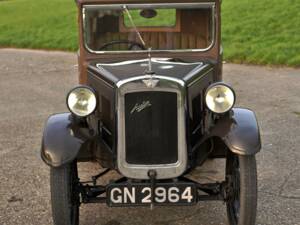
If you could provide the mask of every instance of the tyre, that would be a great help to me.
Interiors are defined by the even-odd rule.
[[[51,167],[50,172],[50,181],[51,195],[52,213],[54,225],[79,225],[79,195],[77,191],[78,177],[77,167],[77,163],[74,162],[69,164],[56,168]]]
[[[241,156],[231,153],[227,156],[226,165],[226,172],[227,194],[226,204],[227,206],[227,212],[228,220],[230,225],[255,225],[256,220],[257,202],[257,173],[255,155],[247,156]]]

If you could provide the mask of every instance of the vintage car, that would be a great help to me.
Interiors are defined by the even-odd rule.
[[[50,116],[46,124],[42,140],[41,155],[44,162],[50,166],[50,177],[52,212],[55,225],[79,225],[79,208],[81,204],[92,203],[105,203],[110,207],[146,206],[151,209],[157,206],[192,206],[200,201],[217,200],[226,202],[229,225],[254,225],[256,219],[257,197],[257,176],[255,154],[260,151],[261,145],[259,129],[254,112],[248,109],[234,107],[236,96],[232,87],[222,81],[222,60],[220,4],[222,0],[191,0],[187,1],[171,0],[77,0],[79,32],[79,84],[67,94],[66,104],[70,112]],[[226,160],[224,168],[224,180],[210,183],[193,179],[189,175],[208,161],[219,158]],[[81,162],[92,162],[101,164],[99,174],[91,174],[90,181],[81,180],[76,167]],[[121,177],[106,184],[101,184],[101,180],[111,171],[116,171]]]

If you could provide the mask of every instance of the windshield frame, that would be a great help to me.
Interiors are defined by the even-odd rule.
[[[147,53],[149,50],[133,50],[111,51],[99,51],[91,49],[88,45],[86,39],[86,31],[85,10],[90,8],[95,9],[95,8],[104,9],[122,9],[125,5],[129,9],[137,9],[135,8],[144,9],[157,7],[162,8],[192,8],[197,7],[202,8],[211,9],[212,19],[211,43],[205,48],[199,49],[179,49],[161,50],[155,49],[150,51],[157,53],[167,53],[200,52],[204,52],[208,51],[213,48],[216,42],[216,2],[202,2],[200,3],[161,3],[147,4],[143,3],[137,4],[110,4],[88,5],[82,5],[82,26],[83,44],[85,49],[89,52],[95,54],[108,54],[143,53]]]

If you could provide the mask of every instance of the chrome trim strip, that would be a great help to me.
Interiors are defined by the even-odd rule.
[[[117,146],[117,163],[119,172],[126,177],[137,179],[149,179],[148,172],[151,169],[157,171],[157,179],[164,179],[178,177],[186,170],[187,164],[187,152],[186,131],[185,110],[186,106],[185,97],[186,96],[185,83],[181,80],[174,78],[167,77],[159,75],[142,75],[140,76],[119,81],[117,84],[118,89],[117,90],[116,104],[118,141]],[[178,162],[170,164],[146,165],[130,164],[126,162],[126,154],[125,115],[125,93],[141,92],[142,91],[156,91],[173,92],[177,94],[178,124]],[[147,87],[143,81],[143,80],[152,78],[159,81],[155,87]]]
[[[167,81],[176,83],[179,87],[180,85],[180,89],[184,87],[185,87],[185,82],[179,79],[173,77],[169,77],[160,75],[140,75],[142,76],[137,76],[130,78],[122,80],[121,80],[117,83],[117,87],[120,88],[121,88],[121,86],[127,83],[135,82],[140,80],[140,81],[148,79],[159,79]],[[131,90],[129,89],[127,93],[135,92],[135,89]],[[149,89],[148,87],[146,91],[153,91],[153,89]],[[137,89],[137,92],[141,91],[141,89]],[[142,81],[141,84],[144,84]],[[145,87],[141,88],[144,89]]]
[[[213,71],[213,68],[210,69],[204,73],[197,77],[198,78],[192,81],[192,82],[188,84],[188,88],[189,87],[195,84],[196,83],[206,75],[212,71]]]
[[[216,20],[215,3],[208,2],[205,2],[201,3],[177,3],[169,4],[165,3],[153,4],[126,4],[126,5],[129,9],[135,7],[146,6],[150,7],[151,6],[152,8],[156,6],[168,7],[173,6],[178,7],[193,8],[197,6],[201,6],[201,8],[211,8],[212,10],[212,40],[209,46],[203,49],[188,49],[166,50],[152,50],[152,52],[157,53],[183,53],[188,52],[186,53],[195,52],[205,52],[210,50],[215,45],[216,39]],[[83,38],[84,46],[90,53],[99,54],[113,54],[136,53],[145,53],[148,51],[147,50],[125,51],[99,51],[93,50],[88,46],[86,40],[85,42],[86,37],[85,30],[86,30],[85,15],[85,10],[91,8],[102,8],[100,7],[111,9],[122,9],[123,4],[113,4],[109,5],[83,5],[82,11],[83,31]]]
[[[201,6],[201,8],[211,8],[216,5],[215,4],[214,2],[201,2],[197,3],[152,3],[146,4],[148,3],[134,4],[131,3],[127,4],[103,4],[95,5],[97,4],[89,5],[83,5],[84,8],[89,9],[95,9],[99,8],[108,9],[116,9],[123,10],[123,6],[126,5],[127,8],[130,9],[153,9],[154,7],[165,8],[170,8],[171,5],[173,9],[174,8],[194,8],[198,6]]]
[[[155,57],[157,58],[151,58],[151,62],[159,63],[163,64],[174,65],[203,65],[203,62],[195,62],[189,63],[181,62],[177,62],[167,61],[173,58],[161,58]],[[138,63],[149,62],[149,59],[141,59],[139,60],[129,60],[113,63],[99,63],[95,65],[98,67],[98,68],[102,66],[115,66],[128,65]]]

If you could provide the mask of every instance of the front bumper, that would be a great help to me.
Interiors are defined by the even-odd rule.
[[[226,185],[225,181],[213,183],[201,184],[193,180],[189,179],[185,177],[179,177],[175,179],[168,179],[156,181],[152,182],[148,180],[144,180],[136,181],[123,177],[104,186],[98,185],[85,185],[79,184],[78,189],[81,195],[81,203],[85,204],[92,203],[106,203],[110,207],[149,207],[153,208],[153,206],[175,206],[179,205],[184,206],[191,206],[196,204],[201,201],[207,201],[216,200],[225,201],[225,193]],[[166,187],[173,188],[192,187],[192,195],[194,199],[188,202],[179,201],[175,201],[171,202],[167,200],[164,202],[158,202],[155,197],[157,195],[151,195],[151,197],[147,198],[148,201],[144,203],[138,200],[134,199],[137,196],[133,195],[131,191],[127,191],[127,194],[122,191],[115,193],[119,195],[114,197],[117,201],[119,199],[115,197],[121,197],[119,202],[113,204],[111,198],[112,188],[121,188],[121,187],[127,190],[132,190],[132,188],[145,187],[150,188],[149,193],[156,193],[157,188]],[[124,195],[126,198],[126,194],[128,198],[124,202]]]

